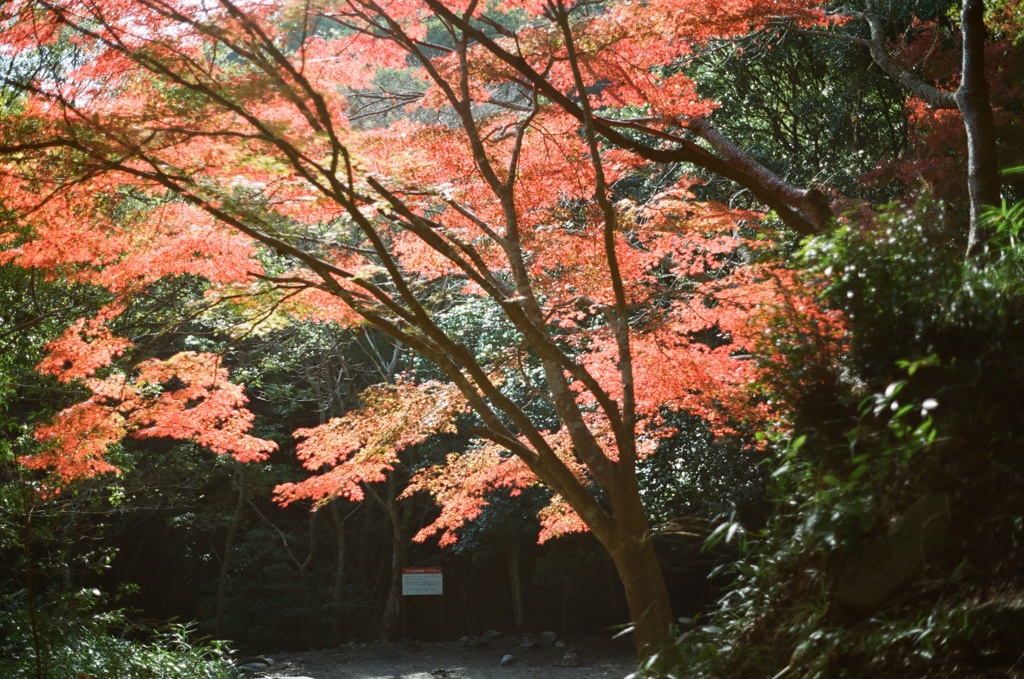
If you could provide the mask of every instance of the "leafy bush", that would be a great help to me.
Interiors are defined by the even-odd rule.
[[[968,263],[944,224],[942,204],[927,201],[910,210],[891,208],[868,225],[844,227],[808,242],[803,252],[804,269],[824,290],[822,303],[846,316],[848,336],[840,340],[803,333],[782,314],[770,342],[791,353],[773,366],[764,390],[788,405],[795,428],[791,437],[774,441],[768,458],[774,514],[760,531],[724,525],[713,538],[742,540],[747,550],[742,558],[722,568],[733,582],[708,620],[689,621],[677,643],[645,661],[639,677],[765,677],[972,676],[1003,676],[1020,654],[1015,641],[995,633],[990,622],[1024,591],[1024,540],[1021,529],[1024,503],[1018,490],[1024,474],[1018,443],[1024,434],[1024,301],[1024,206],[991,212],[989,250]],[[872,541],[881,539],[916,500],[932,492],[948,499],[952,513],[949,540],[918,577],[871,611],[856,611],[839,604],[836,583]],[[828,356],[829,389],[800,390],[820,356]],[[829,342],[838,340],[849,349],[841,356]]]
[[[235,679],[238,675],[232,666],[226,646],[223,642],[193,642],[191,626],[174,624],[152,631],[129,625],[121,611],[99,612],[100,596],[97,590],[86,590],[75,594],[52,597],[46,602],[29,602],[11,597],[5,603],[6,620],[0,627],[6,638],[0,649],[0,677],[33,679],[163,679],[177,677],[192,679]]]

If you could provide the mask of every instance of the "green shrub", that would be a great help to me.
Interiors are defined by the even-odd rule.
[[[232,666],[227,648],[223,642],[193,641],[191,626],[174,624],[155,630],[147,630],[128,624],[121,611],[99,612],[99,591],[91,590],[68,596],[51,597],[47,602],[36,601],[31,606],[23,599],[8,598],[3,607],[6,619],[0,626],[6,637],[0,650],[0,676],[13,679],[164,679],[171,677],[194,679],[236,679],[238,675]]]
[[[942,204],[925,202],[911,209],[890,208],[869,224],[839,228],[804,245],[802,267],[825,290],[821,302],[847,318],[846,356],[797,331],[782,315],[769,342],[791,353],[775,363],[763,389],[791,407],[795,432],[772,443],[767,460],[774,513],[762,529],[723,525],[713,539],[741,538],[747,552],[718,573],[732,582],[709,619],[687,622],[677,642],[645,661],[638,677],[834,677],[1003,675],[1019,655],[1019,648],[1002,648],[984,628],[984,607],[1017,600],[1024,591],[1024,538],[1021,530],[1024,501],[1018,488],[1024,473],[1018,445],[1024,434],[1024,270],[1024,205],[990,213],[991,240],[984,256],[966,262],[944,223]],[[838,579],[870,541],[877,539],[917,500],[929,492],[948,497],[952,512],[949,543],[923,574],[875,610],[861,613],[842,607],[834,596]],[[829,388],[799,393],[811,360],[829,356]]]

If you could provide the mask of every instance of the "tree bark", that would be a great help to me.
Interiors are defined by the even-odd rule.
[[[884,46],[884,33],[881,20],[871,13],[850,13],[867,21],[871,30],[871,40],[847,38],[868,47],[876,64],[909,92],[920,98],[933,108],[957,108],[961,113],[968,143],[968,183],[970,210],[967,256],[972,257],[983,250],[987,239],[982,217],[986,206],[997,206],[1000,202],[1000,182],[997,155],[996,131],[985,67],[985,47],[984,0],[964,0],[961,12],[962,55],[961,84],[955,93],[943,92],[921,80],[911,72],[898,65],[889,55]]]
[[[397,498],[397,485],[394,478],[395,471],[391,471],[388,476],[385,504],[392,530],[392,554],[391,573],[389,590],[381,625],[381,636],[383,641],[387,642],[394,641],[399,636],[401,615],[401,574],[404,561],[405,541],[403,535],[400,507]]]
[[[658,651],[669,641],[674,620],[667,589],[662,571],[655,554],[652,543],[641,532],[638,536],[627,530],[622,530],[617,544],[607,547],[623,585],[633,627],[633,634],[638,653],[642,656],[650,655]]]
[[[969,257],[977,254],[983,250],[987,237],[981,218],[986,206],[997,206],[1000,201],[1000,183],[997,156],[996,132],[985,68],[985,47],[984,0],[965,0],[961,12],[961,27],[963,39],[962,71],[961,84],[956,93],[956,102],[962,115],[968,141],[968,185],[970,200],[970,227],[967,253]]]
[[[826,195],[817,187],[802,189],[785,181],[744,151],[713,127],[706,119],[691,119],[688,126],[691,131],[709,143],[722,158],[749,177],[751,182],[761,187],[798,212],[805,220],[810,229],[798,232],[804,235],[811,235],[825,230],[835,216]],[[745,188],[753,188],[745,184]]]
[[[317,512],[310,512],[308,519],[309,539],[309,550],[305,559],[301,562],[295,559],[298,569],[299,584],[302,603],[302,613],[303,633],[309,650],[317,649],[318,643],[314,629],[312,610],[312,597],[308,574],[309,568],[312,564],[315,554],[316,516],[318,516]]]
[[[619,483],[608,489],[608,496],[614,512],[614,531],[607,535],[595,534],[609,553],[623,585],[633,629],[634,640],[640,657],[654,654],[670,641],[674,620],[671,604],[663,574],[650,539],[650,527],[641,501],[635,472],[622,470]]]
[[[506,549],[508,562],[513,599],[514,622],[516,631],[521,633],[525,626],[525,599],[523,589],[519,553],[518,547],[514,544],[509,544]]]
[[[244,465],[239,464],[236,473],[236,484],[238,492],[238,497],[227,536],[219,574],[216,604],[214,635],[220,639],[223,635],[223,620],[225,611],[228,582],[232,554],[246,499],[246,477]]]
[[[32,523],[33,519],[33,512],[29,508],[24,515],[23,536],[20,545],[23,551],[26,599],[26,605],[31,633],[34,665],[34,672],[36,679],[45,679],[49,672],[49,668],[44,655],[44,647],[40,627],[40,622],[37,607],[37,594],[34,575],[35,556],[32,552],[32,545],[34,538]]]
[[[358,505],[342,517],[339,507],[340,500],[334,500],[328,506],[335,530],[336,542],[336,560],[333,586],[332,591],[332,608],[333,612],[330,636],[332,641],[340,640],[342,636],[342,618],[341,614],[344,598],[344,585],[347,568],[347,552],[346,547],[345,524],[358,508]]]

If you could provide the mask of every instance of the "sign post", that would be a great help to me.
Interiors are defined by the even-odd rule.
[[[437,623],[431,627],[438,630],[443,629],[443,592],[443,572],[441,567],[414,567],[410,568],[402,568],[402,596],[437,596],[439,615]],[[405,616],[406,606],[402,605],[403,636],[405,636]]]
[[[422,567],[420,568],[402,568],[402,592],[403,596],[443,595],[443,572],[441,567]]]

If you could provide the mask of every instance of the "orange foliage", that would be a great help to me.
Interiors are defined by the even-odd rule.
[[[76,321],[57,339],[45,345],[47,356],[36,367],[41,373],[54,375],[62,382],[67,383],[73,380],[92,376],[96,370],[109,365],[115,356],[120,356],[132,343],[123,338],[114,336],[104,323],[123,311],[123,307],[109,306],[101,310],[94,319],[81,318]]]
[[[413,540],[421,542],[436,534],[441,533],[439,544],[445,546],[456,543],[455,530],[480,515],[487,504],[485,497],[486,493],[502,488],[511,489],[515,496],[525,487],[535,484],[538,480],[519,458],[504,454],[500,447],[485,444],[465,453],[448,455],[447,464],[429,467],[417,473],[402,496],[407,498],[417,491],[428,491],[441,507],[441,513],[436,520],[418,532]]]
[[[277,499],[285,505],[300,499],[320,500],[340,496],[356,501],[363,500],[362,483],[384,481],[386,471],[392,469],[402,451],[435,434],[455,431],[454,417],[466,408],[465,401],[453,385],[434,382],[414,383],[410,381],[400,381],[392,385],[380,385],[362,392],[362,407],[317,427],[295,430],[294,436],[302,440],[295,450],[304,467],[314,472],[330,466],[327,472],[298,483],[280,484],[275,491]]]
[[[211,301],[267,293],[279,315],[344,324],[371,323],[438,362],[453,382],[385,385],[366,391],[361,408],[314,428],[295,431],[301,463],[317,476],[276,489],[280,502],[364,497],[361,484],[381,481],[402,451],[437,433],[453,431],[455,416],[471,407],[485,414],[490,433],[521,456],[486,443],[416,475],[409,491],[429,491],[442,506],[441,516],[417,538],[440,533],[443,545],[486,504],[486,493],[540,482],[524,460],[541,455],[587,492],[607,467],[649,453],[665,430],[660,417],[667,408],[703,416],[720,434],[750,431],[778,418],[750,393],[758,371],[750,356],[764,330],[757,309],[783,303],[789,281],[769,268],[751,263],[768,242],[745,237],[763,214],[694,199],[688,178],[640,206],[623,199],[610,209],[597,190],[649,165],[630,151],[589,141],[579,115],[535,89],[524,74],[530,67],[570,101],[580,102],[579,76],[592,108],[635,106],[652,136],[681,128],[715,110],[677,64],[710,41],[741,35],[782,18],[804,26],[827,24],[820,0],[618,1],[573,10],[570,23],[578,75],[549,3],[533,0],[476,3],[460,0],[225,3],[184,0],[13,0],[0,8],[0,53],[33,58],[69,35],[89,58],[65,62],[59,74],[28,75],[20,115],[0,118],[0,201],[19,217],[2,226],[0,260],[109,290],[116,301],[95,318],[76,321],[49,349],[39,369],[64,381],[83,378],[93,394],[36,431],[48,450],[23,462],[69,478],[114,470],[102,453],[124,435],[190,440],[246,461],[264,458],[275,445],[248,435],[252,422],[242,390],[212,356],[188,353],[115,371],[114,364],[132,344],[106,328],[130,300],[163,276],[198,276],[208,282]],[[451,289],[490,295],[525,339],[501,359],[535,358],[544,364],[550,403],[566,426],[539,432],[502,396],[501,365],[483,365],[434,325],[429,316]],[[515,68],[478,41],[460,52],[427,42],[427,25],[447,9],[480,18],[485,10],[517,10],[534,16],[493,39],[518,60]],[[542,514],[542,539],[585,527],[564,499],[556,498]],[[401,120],[380,127],[359,113],[372,96],[384,100]],[[269,274],[259,262],[260,247],[288,258],[287,273]],[[384,86],[389,69],[405,70],[410,92],[392,92]],[[331,32],[310,30],[325,19],[348,28]],[[618,329],[628,322],[630,369]],[[285,25],[305,27],[302,41]]]
[[[116,373],[106,378],[91,378],[84,381],[92,393],[89,398],[60,412],[49,424],[37,427],[35,437],[45,445],[43,452],[23,457],[18,461],[30,468],[48,469],[64,482],[119,470],[104,458],[110,445],[129,435],[135,438],[167,438],[193,441],[219,454],[229,454],[241,462],[261,461],[277,448],[277,444],[249,435],[254,415],[247,409],[242,386],[229,382],[227,370],[220,366],[217,355],[188,352],[182,352],[164,361],[153,359],[141,363],[132,378]],[[60,356],[66,353],[62,348],[54,347]],[[69,371],[60,373],[61,379],[68,378]]]
[[[501,446],[492,442],[481,442],[467,452],[448,456],[445,464],[426,467],[414,475],[401,497],[409,497],[418,492],[428,492],[441,508],[440,514],[432,523],[421,529],[413,539],[420,542],[441,532],[439,545],[443,547],[456,543],[458,529],[481,514],[488,502],[486,498],[489,493],[500,490],[508,490],[513,497],[519,495],[523,489],[539,484],[541,480],[531,471],[521,458],[511,455]],[[571,532],[583,532],[587,530],[581,519],[557,494],[539,515],[541,527],[539,542]],[[586,482],[586,471],[573,454],[569,438],[563,430],[548,436],[551,444],[564,464],[582,481]]]

